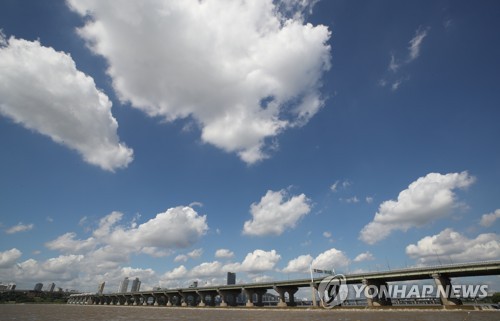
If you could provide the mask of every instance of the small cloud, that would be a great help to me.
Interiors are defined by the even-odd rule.
[[[495,210],[497,211],[491,213],[482,215],[481,219],[479,224],[484,227],[489,227],[493,225],[496,220],[500,218],[500,209]]]
[[[409,55],[408,62],[410,62],[414,60],[419,56],[422,43],[424,39],[427,35],[429,28],[425,28],[419,27],[416,32],[415,36],[409,42],[410,46],[408,47],[409,51]]]
[[[231,251],[227,249],[218,249],[215,253],[215,257],[218,258],[230,258],[234,257],[234,252]]]
[[[325,231],[324,233],[323,231],[323,236],[326,238],[330,238],[332,236],[331,232],[327,231]]]
[[[355,262],[370,261],[375,259],[373,255],[368,251],[363,253],[362,253],[357,256],[356,257],[353,261]]]
[[[199,207],[203,207],[203,203],[196,201],[193,202],[188,205],[191,207],[196,207],[194,206]]]
[[[52,218],[49,216],[47,216],[46,219],[46,221],[52,223],[54,221],[53,218]]]
[[[348,187],[353,184],[348,180],[347,180],[339,181],[341,180],[337,180],[330,186],[330,190],[333,192],[337,192],[341,186],[344,189],[348,188]]]
[[[400,68],[400,64],[396,62],[394,54],[391,54],[391,57],[390,62],[388,68],[390,71],[395,72]]]
[[[371,204],[373,202],[374,198],[370,196],[367,196],[365,199],[366,203]]]
[[[358,196],[354,196],[345,200],[346,202],[351,204],[352,203],[358,203],[359,201],[360,200],[356,197]]]
[[[33,229],[35,225],[31,224],[26,225],[20,222],[16,225],[6,230],[6,233],[9,234],[14,234],[20,232],[28,231]]]

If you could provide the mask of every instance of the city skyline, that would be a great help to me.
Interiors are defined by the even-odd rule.
[[[35,283],[56,284],[64,288],[93,291],[104,281],[108,292],[121,288],[126,277],[142,290],[228,283],[228,272],[236,273],[236,283],[308,278],[311,268],[346,273],[497,259],[500,255],[499,221],[500,169],[500,78],[499,4],[492,1],[326,1],[168,1],[120,4],[110,1],[70,0],[66,1],[3,1],[0,5],[0,221],[0,281],[31,289]],[[499,278],[485,277],[478,280],[500,291]]]

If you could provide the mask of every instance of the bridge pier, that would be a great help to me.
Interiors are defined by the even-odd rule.
[[[219,296],[220,294],[221,300],[220,307],[235,306],[237,305],[236,299],[239,294],[241,293],[241,289],[236,290],[236,289],[232,290],[218,290]]]
[[[250,289],[246,288],[248,289],[244,289],[246,297],[247,297],[247,301],[245,305],[248,307],[258,306],[262,306],[263,305],[262,301],[262,297],[267,291],[267,289]],[[257,297],[257,302],[254,302],[254,295],[258,296]]]
[[[437,289],[436,297],[438,294],[442,305],[447,306],[462,305],[462,301],[456,297],[453,291],[450,278],[444,275],[437,273],[431,275],[435,282]]]
[[[199,295],[200,301],[198,305],[199,307],[210,306],[214,306],[215,304],[215,298],[218,294],[218,292],[216,291],[199,291],[199,290],[195,292]],[[206,299],[207,295],[209,298],[209,300]]]
[[[287,287],[278,286],[274,286],[274,290],[279,294],[279,301],[277,305],[278,307],[295,306],[296,306],[296,304],[294,300],[294,294],[298,291],[298,287],[293,286]],[[286,302],[285,297],[285,293],[288,293],[289,299],[288,303]]]
[[[365,296],[367,300],[368,307],[387,306],[393,305],[392,304],[391,298],[387,296],[387,288],[388,290],[387,283],[383,280],[374,280],[364,279],[362,280],[364,287],[365,285],[364,292]]]

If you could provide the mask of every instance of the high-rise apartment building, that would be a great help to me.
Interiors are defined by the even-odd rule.
[[[55,283],[50,283],[47,287],[47,291],[49,292],[53,292],[55,287]]]
[[[99,282],[98,289],[98,294],[103,294],[104,288],[105,286],[105,282],[101,282],[100,284]]]
[[[236,273],[230,272],[228,272],[227,275],[227,285],[231,285],[236,284]]]
[[[35,291],[39,292],[42,291],[43,285],[42,283],[37,283],[34,288],[34,292]]]
[[[131,292],[136,292],[140,291],[140,289],[141,281],[136,276],[135,280],[132,281]]]
[[[118,290],[119,293],[123,293],[127,292],[129,280],[128,276],[127,278],[126,276],[120,284],[120,286]]]

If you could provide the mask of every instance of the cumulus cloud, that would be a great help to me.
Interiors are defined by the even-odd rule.
[[[244,222],[243,234],[260,236],[267,235],[279,235],[289,228],[294,228],[299,220],[310,212],[310,200],[303,194],[286,199],[288,193],[284,190],[276,191],[269,190],[261,199],[259,203],[252,203],[250,210],[253,219]]]
[[[13,266],[16,262],[21,256],[22,252],[15,248],[2,252],[0,252],[0,268],[7,268]]]
[[[215,253],[215,257],[218,258],[230,258],[234,257],[234,252],[231,251],[227,249],[218,249]]]
[[[411,183],[408,188],[399,193],[397,201],[389,200],[382,203],[372,222],[368,224],[361,230],[359,238],[363,241],[369,244],[373,244],[387,237],[392,231],[397,230],[405,231],[413,227],[419,227],[435,220],[449,215],[453,208],[458,205],[456,196],[453,190],[467,188],[476,180],[465,171],[460,173],[451,173],[447,174],[431,173]]]
[[[60,251],[66,253],[75,253],[86,252],[91,250],[95,247],[97,243],[95,239],[91,237],[87,239],[83,240],[75,240],[76,234],[77,233],[71,232],[62,235],[57,238],[56,239],[46,243],[45,246],[50,249]]]
[[[330,68],[330,32],[325,25],[314,26],[304,22],[304,8],[310,8],[311,1],[294,2],[291,6],[277,6],[272,0],[232,1],[161,1],[116,3],[112,1],[92,0],[68,0],[69,7],[83,17],[90,17],[78,31],[93,52],[106,58],[109,65],[107,72],[112,80],[113,88],[122,102],[127,102],[151,116],[157,116],[169,121],[190,118],[201,128],[201,139],[225,151],[237,153],[244,162],[251,164],[268,157],[268,141],[288,128],[303,125],[320,110],[324,103],[319,91],[323,73]]]
[[[206,216],[200,216],[195,210],[190,207],[177,207],[169,209],[165,212],[157,214],[156,217],[149,220],[135,227],[128,228],[114,225],[118,222],[116,213],[110,214],[107,218],[111,217],[109,220],[105,219],[102,226],[98,230],[100,234],[103,228],[110,232],[106,238],[109,243],[116,246],[133,248],[139,250],[145,247],[155,247],[163,249],[184,248],[191,246],[197,242],[206,232],[208,228],[206,221]]]
[[[480,222],[480,226],[481,225],[485,227],[489,227],[493,225],[496,220],[500,218],[500,209],[495,210],[497,211],[491,213],[482,215]]]
[[[308,272],[311,264],[314,258],[310,255],[300,255],[300,256],[296,258],[289,261],[287,265],[282,271],[282,272],[287,273],[304,273]]]
[[[345,267],[349,264],[349,259],[343,251],[338,250],[334,248],[332,248],[318,255],[312,262],[312,267],[314,268],[328,270]]]
[[[471,239],[450,228],[447,228],[436,235],[424,237],[415,244],[411,244],[406,247],[406,254],[421,264],[433,264],[438,263],[441,259],[446,260],[450,259],[454,262],[462,262],[486,260],[497,260],[500,256],[500,237],[495,233],[480,234],[475,238]]]
[[[20,232],[28,231],[33,229],[34,228],[34,224],[24,224],[20,222],[20,223],[7,229],[6,232],[8,234],[14,234]]]
[[[56,51],[52,48],[43,46],[37,41],[28,41],[11,37],[0,45],[0,113],[27,128],[47,136],[56,142],[77,151],[86,162],[110,171],[126,167],[133,160],[133,151],[120,141],[117,134],[118,123],[111,113],[111,103],[106,95],[97,89],[93,79],[76,69],[75,63],[69,54]]]
[[[257,249],[252,252],[247,254],[244,260],[241,262],[230,263],[224,264],[218,261],[208,262],[204,262],[194,267],[189,270],[183,265],[180,266],[168,271],[161,277],[162,283],[167,284],[186,284],[182,282],[184,281],[203,278],[205,282],[210,277],[222,277],[228,272],[235,272],[248,273],[252,275],[274,270],[281,257],[275,250],[267,251]],[[223,279],[215,279],[210,282],[212,284],[223,282]],[[172,281],[179,281],[176,283],[172,283]]]
[[[189,258],[194,259],[199,258],[203,253],[203,249],[199,248],[200,249],[196,249],[186,254],[182,254],[175,257],[174,262],[179,262],[181,261],[186,262]]]
[[[367,252],[361,253],[355,257],[353,261],[356,262],[360,262],[373,260],[375,259],[373,255],[373,254],[368,251]]]

